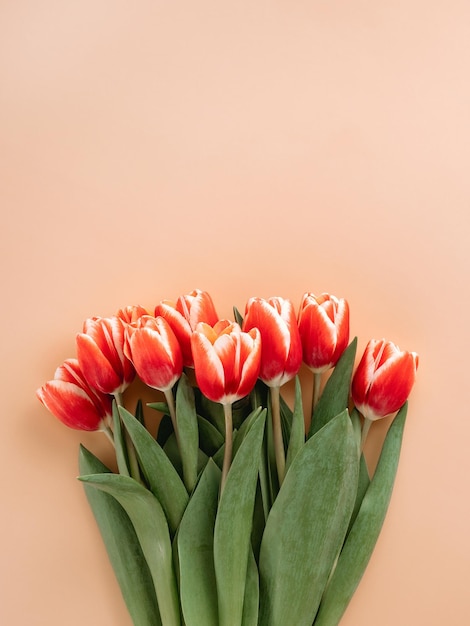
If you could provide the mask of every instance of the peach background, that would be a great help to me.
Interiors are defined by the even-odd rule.
[[[7,625],[130,626],[128,617],[80,485],[76,480],[78,443],[82,442],[105,459],[111,455],[105,438],[70,431],[41,408],[33,393],[74,350],[74,336],[87,316],[112,314],[119,306],[136,302],[151,308],[163,297],[175,297],[198,286],[211,292],[221,315],[230,315],[232,303],[242,308],[249,295],[284,295],[298,303],[303,291],[327,291],[349,298],[360,353],[369,337],[386,337],[421,355],[419,379],[412,396],[400,468],[387,520],[366,574],[342,622],[343,626],[465,626],[470,623],[469,461],[468,366],[469,330],[470,86],[470,5],[467,0],[351,1],[265,0],[123,1],[3,0],[0,5],[0,201],[2,208],[2,446],[0,623]]]

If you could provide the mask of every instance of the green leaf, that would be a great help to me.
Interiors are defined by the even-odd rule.
[[[136,481],[131,478],[120,475],[103,473],[81,476],[79,479],[89,485],[112,495],[126,511],[131,520],[153,579],[162,622],[166,626],[181,626],[179,600],[172,560],[172,550],[168,525],[162,508],[155,496]]]
[[[123,422],[132,441],[139,459],[142,472],[152,492],[161,504],[167,519],[171,535],[174,535],[183,515],[189,499],[186,489],[180,477],[168,457],[160,446],[143,426],[124,408],[120,406],[119,411]]]
[[[259,481],[264,520],[266,521],[272,505],[271,489],[269,475],[267,449],[267,427],[265,430],[262,446],[262,451],[259,470]]]
[[[258,481],[256,492],[254,509],[252,525],[251,540],[254,555],[257,562],[258,562],[261,542],[265,527],[267,515],[265,517],[264,505],[263,501],[260,481]]]
[[[221,473],[213,461],[209,460],[202,474],[183,517],[177,536],[180,578],[180,592],[183,615],[186,626],[218,626],[218,607],[213,552],[213,538]]]
[[[268,518],[260,550],[260,626],[285,626],[290,623],[299,626],[311,626],[332,567],[343,542],[354,503],[357,484],[358,460],[357,448],[348,411],[343,411],[305,444],[292,463]]]
[[[276,463],[274,441],[272,411],[270,399],[268,399],[267,412],[266,434],[265,441],[266,446],[265,448],[267,476],[269,491],[269,499],[272,504],[275,500],[279,490],[279,481]]]
[[[162,626],[152,577],[138,540],[132,523],[122,506],[110,495],[92,488],[84,484],[86,496],[92,510],[104,542],[108,555],[134,626]],[[111,472],[108,468],[81,444],[79,458],[79,468],[81,474],[93,474]]]
[[[225,436],[225,420],[223,407],[220,403],[211,401],[198,390],[198,413],[212,423],[223,436]]]
[[[299,377],[296,375],[295,382],[295,391],[294,410],[292,416],[291,429],[286,460],[286,471],[287,471],[298,452],[301,450],[305,442],[305,426],[302,402],[301,387]]]
[[[164,414],[169,415],[169,411],[168,404],[165,402],[162,401],[158,402],[153,402],[147,403],[148,407],[153,409]]]
[[[240,447],[246,435],[249,431],[253,424],[260,416],[263,410],[262,407],[258,407],[257,409],[253,410],[247,418],[241,425],[235,436],[233,438],[233,451],[232,458],[234,458]]]
[[[354,338],[342,355],[339,360],[326,384],[321,396],[314,410],[312,420],[309,431],[309,437],[322,428],[325,424],[343,411],[348,407],[351,381],[357,345],[357,338]]]
[[[233,306],[233,311],[235,323],[236,321],[240,326],[240,328],[243,324],[243,318],[241,314],[236,306]]]
[[[281,426],[284,445],[285,450],[287,450],[287,442],[289,442],[291,433],[293,414],[293,412],[282,396],[281,394],[279,398],[280,404],[280,408]]]
[[[350,415],[358,447],[359,451],[361,447],[362,426],[361,421],[360,414],[355,407],[352,410]]]
[[[214,558],[219,604],[219,626],[241,626],[242,620],[248,560],[251,547],[251,530],[261,448],[266,415],[264,410],[257,420],[253,423],[232,463],[219,504],[214,533]]]
[[[165,453],[168,457],[170,461],[182,479],[183,477],[183,471],[180,453],[174,432],[167,438],[167,439],[163,447]]]
[[[249,550],[247,567],[245,593],[242,620],[242,626],[258,626],[259,602],[259,581],[258,570],[252,547]]]
[[[315,626],[336,626],[344,613],[360,581],[370,559],[384,521],[390,500],[398,464],[407,410],[406,402],[393,421],[386,436],[377,467],[368,489],[363,499],[362,504],[339,557],[336,568],[324,594],[317,617],[314,622]]]
[[[135,417],[141,424],[145,426],[145,422],[143,406],[141,398],[137,400],[135,412]]]
[[[163,414],[159,422],[157,429],[156,440],[163,449],[168,439],[174,432],[173,426],[171,418],[169,414]]]
[[[213,424],[200,415],[197,416],[199,435],[199,444],[201,449],[209,456],[213,456],[224,443],[224,437]]]
[[[348,533],[353,525],[362,504],[363,499],[367,491],[370,484],[370,479],[368,471],[366,462],[363,454],[361,454],[360,460],[359,471],[358,484],[355,502],[353,510],[349,524]]]
[[[259,379],[258,379],[250,395],[252,409],[262,406],[266,407],[268,404],[269,387]]]
[[[198,466],[199,437],[196,411],[194,393],[193,389],[189,383],[187,376],[183,374],[178,383],[176,394],[176,419],[179,438],[178,441],[182,461],[184,482],[189,493],[193,490],[197,480]]]
[[[234,429],[235,428],[239,429],[252,411],[251,400],[251,396],[246,396],[233,403],[232,408],[232,417]]]

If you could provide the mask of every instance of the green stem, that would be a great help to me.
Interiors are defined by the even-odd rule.
[[[279,486],[281,486],[284,479],[285,471],[285,455],[284,444],[282,436],[280,406],[280,386],[270,387],[270,393],[272,414],[273,436],[276,464],[279,481]]]
[[[363,424],[361,437],[360,448],[360,452],[362,453],[367,436],[373,421],[366,418],[364,418],[364,422]]]
[[[225,440],[224,455],[222,473],[220,491],[220,495],[222,494],[225,484],[228,472],[229,471],[232,459],[233,431],[232,404],[223,404],[225,421]]]
[[[99,430],[104,433],[111,443],[112,443],[113,447],[115,447],[114,437],[112,429],[107,425],[105,425]]]
[[[123,427],[124,433],[125,445],[127,452],[128,459],[129,469],[130,474],[133,479],[142,484],[142,480],[138,461],[134,445],[126,429]],[[121,392],[114,392],[114,396],[117,406],[124,406],[123,401],[123,397]]]
[[[313,388],[312,403],[312,407],[311,414],[313,419],[313,413],[319,399],[320,395],[320,389],[321,385],[322,373],[320,372],[313,372]]]
[[[180,445],[179,432],[177,423],[176,414],[175,401],[173,395],[172,388],[164,390],[165,397],[169,410],[170,416],[172,423],[177,443],[179,449],[181,454]]]

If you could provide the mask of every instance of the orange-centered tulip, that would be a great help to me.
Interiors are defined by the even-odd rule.
[[[313,373],[322,373],[335,365],[346,348],[349,340],[349,309],[347,301],[325,293],[317,296],[311,293],[305,293],[302,299],[298,321],[303,353],[303,361]]]
[[[181,350],[177,339],[169,325],[162,317],[155,318],[148,315],[143,315],[136,322],[127,326],[126,333],[126,341],[124,349],[125,354],[132,362],[140,379],[150,387],[163,391],[169,391],[181,376],[183,366]]]
[[[262,346],[260,377],[269,387],[279,387],[294,377],[300,368],[302,357],[302,350],[297,321],[293,305],[289,300],[278,297],[273,297],[266,300],[259,298],[251,298],[246,305],[245,317],[243,323],[243,330],[248,331],[254,328],[258,328],[261,334]]]
[[[371,340],[368,344],[361,360],[354,375],[352,383],[352,398],[356,407],[367,420],[373,421],[389,415],[400,409],[407,399],[415,381],[418,364],[418,355],[413,352],[401,351],[394,343],[383,340]]]
[[[120,317],[115,316],[110,318],[102,318],[98,317],[87,319],[84,323],[83,332],[77,335],[76,339],[77,351],[77,357],[82,371],[89,385],[103,393],[112,394],[118,394],[123,392],[135,377],[135,370],[128,358],[123,353],[126,323]]]
[[[148,311],[143,307],[139,305],[129,305],[118,310],[116,316],[121,319],[125,322],[129,324],[136,322],[138,319],[144,315],[148,315]]]
[[[261,338],[258,329],[253,329],[248,332],[242,332],[239,324],[226,320],[221,320],[212,327],[201,321],[192,335],[191,340],[196,379],[201,392],[211,400],[225,405],[231,404],[249,394],[255,385],[259,373],[261,353]]]
[[[193,367],[193,359],[191,349],[191,335],[199,322],[205,322],[212,327],[219,319],[214,307],[213,301],[207,292],[199,290],[194,290],[190,294],[179,297],[176,303],[168,300],[164,300],[157,305],[155,309],[155,316],[161,316],[168,322],[179,341],[183,355],[184,366]]]
[[[77,359],[67,359],[55,372],[54,379],[45,383],[36,393],[37,397],[52,414],[69,427],[80,430],[93,431],[103,428],[112,415],[112,397],[101,393],[91,388],[86,381],[81,370]]]

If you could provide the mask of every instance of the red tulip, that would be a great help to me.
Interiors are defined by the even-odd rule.
[[[213,327],[203,322],[198,324],[191,340],[196,379],[201,392],[212,401],[228,405],[249,394],[256,382],[259,373],[261,353],[261,338],[258,329],[253,329],[248,332],[242,332],[240,327],[237,323],[221,320]]]
[[[207,292],[199,290],[195,290],[189,294],[179,297],[176,303],[172,302],[168,300],[164,300],[157,305],[155,309],[155,316],[160,316],[166,319],[179,341],[183,355],[184,366],[193,367],[193,359],[191,349],[191,335],[199,322],[205,322],[212,327],[219,319],[210,296]]]
[[[78,360],[82,371],[89,385],[104,393],[113,394],[122,393],[135,377],[135,370],[128,358],[123,353],[126,322],[115,316],[110,318],[101,318],[97,317],[85,320],[83,333],[78,334],[76,339]]]
[[[163,391],[171,389],[182,373],[183,364],[180,346],[176,337],[169,325],[161,316],[156,318],[146,315],[141,317],[134,323],[127,326],[124,351],[126,355],[132,362],[141,380],[150,387]]]
[[[243,323],[243,330],[247,331],[253,328],[258,328],[261,334],[262,348],[260,372],[260,377],[269,387],[278,387],[294,377],[300,368],[302,357],[302,349],[296,317],[292,303],[288,300],[276,297],[266,300],[259,298],[251,298],[246,305],[245,317]]]
[[[302,299],[299,315],[298,322],[303,352],[303,360],[309,369],[315,373],[324,372],[335,365],[348,344],[349,338],[349,309],[347,301],[325,293],[317,297],[311,293],[305,293]]]
[[[130,305],[120,309],[116,314],[116,316],[125,322],[131,324],[144,315],[148,315],[148,311],[143,307],[139,305]]]
[[[68,359],[55,372],[54,379],[45,383],[36,393],[37,397],[52,414],[69,427],[80,430],[93,431],[103,428],[107,420],[111,418],[112,412],[112,398],[93,389],[88,385],[82,373],[77,359]]]
[[[413,352],[401,351],[396,345],[383,339],[379,341],[373,339],[368,343],[362,358],[353,377],[352,386],[352,396],[355,406],[367,420],[373,421],[389,415],[400,409],[407,399],[415,381],[418,364],[418,355]]]

